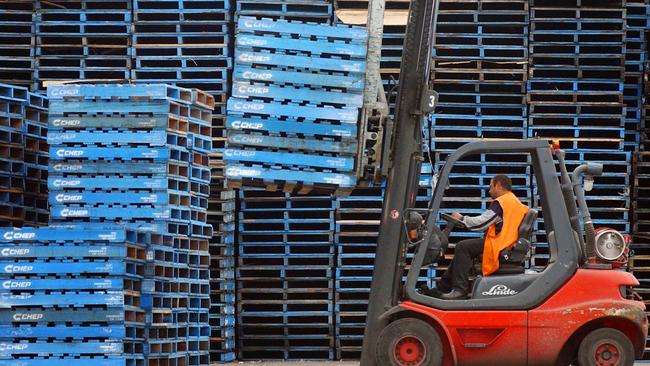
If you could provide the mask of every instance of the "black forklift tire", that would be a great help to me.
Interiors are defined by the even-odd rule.
[[[609,328],[600,328],[589,333],[582,341],[579,347],[578,354],[579,366],[596,366],[605,364],[623,366],[633,366],[635,357],[633,345],[627,336],[623,333],[615,329]]]
[[[376,358],[378,366],[438,366],[442,364],[443,351],[442,344],[439,334],[428,324],[420,319],[412,318],[402,318],[391,323],[383,329],[379,336],[376,351]]]

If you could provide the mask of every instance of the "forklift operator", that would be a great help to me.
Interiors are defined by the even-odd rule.
[[[470,231],[487,232],[484,239],[480,238],[467,239],[459,242],[456,246],[453,260],[437,285],[437,290],[434,295],[443,299],[453,300],[466,298],[469,290],[469,275],[474,262],[482,253],[482,276],[488,276],[499,269],[499,254],[503,249],[511,247],[516,241],[518,237],[518,228],[528,209],[512,192],[512,182],[508,176],[500,174],[495,176],[490,180],[489,193],[493,200],[488,210],[479,216],[469,217],[454,212],[453,217],[463,222]]]

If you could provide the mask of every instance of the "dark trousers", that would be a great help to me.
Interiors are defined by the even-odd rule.
[[[443,292],[448,292],[454,289],[465,293],[469,293],[469,277],[470,271],[473,265],[474,259],[478,258],[483,252],[484,242],[484,238],[475,238],[461,241],[456,245],[454,257],[447,270],[443,275],[438,285],[439,290]]]

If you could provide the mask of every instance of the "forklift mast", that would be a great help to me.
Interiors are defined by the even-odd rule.
[[[402,225],[404,213],[415,205],[423,156],[422,145],[422,131],[425,120],[435,107],[437,100],[437,94],[429,88],[430,65],[432,56],[438,0],[411,0],[408,17],[399,77],[399,83],[391,141],[388,172],[372,281],[361,359],[361,366],[370,366],[375,364],[375,349],[378,336],[387,323],[379,316],[395,305],[399,296],[402,278],[406,238]],[[370,0],[369,10],[375,6]]]

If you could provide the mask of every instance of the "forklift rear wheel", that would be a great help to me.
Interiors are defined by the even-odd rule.
[[[606,328],[602,328],[593,331],[584,338],[579,347],[578,356],[580,366],[631,366],[634,362],[634,349],[632,344],[626,335],[616,329]]]
[[[425,322],[421,320],[413,318],[403,318],[393,322],[384,328],[379,337],[377,345],[377,357],[378,365],[383,366],[436,366],[441,365],[443,352],[440,338],[437,332]]]

